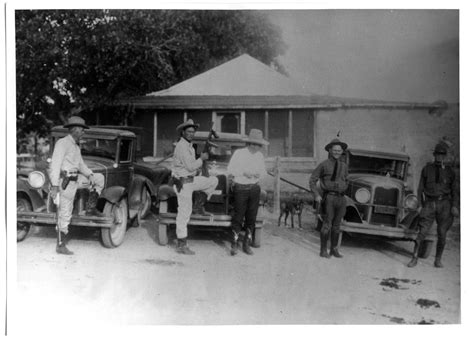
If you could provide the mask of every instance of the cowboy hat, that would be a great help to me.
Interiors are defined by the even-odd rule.
[[[334,145],[340,145],[344,151],[345,150],[346,150],[348,146],[347,144],[343,142],[336,138],[330,142],[330,143],[325,146],[325,150],[328,151]]]
[[[85,120],[80,117],[76,116],[73,116],[69,118],[67,122],[64,126],[66,128],[70,128],[76,126],[81,127],[85,129],[89,129],[89,127],[85,124]]]
[[[443,143],[439,143],[435,146],[433,154],[447,154],[447,146]]]
[[[193,120],[191,119],[190,119],[185,122],[177,126],[176,130],[179,132],[180,132],[185,129],[189,127],[195,127],[193,128],[197,129],[199,128],[199,124],[195,124]]]
[[[256,144],[263,145],[269,145],[269,142],[264,139],[262,131],[258,129],[251,129],[249,135],[243,139],[246,143]]]

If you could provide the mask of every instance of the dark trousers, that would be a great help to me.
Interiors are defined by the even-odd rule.
[[[233,189],[234,207],[234,214],[232,218],[232,229],[235,234],[241,233],[243,223],[246,232],[252,234],[254,230],[259,204],[261,187],[258,184],[246,185],[235,184]]]
[[[346,201],[344,195],[336,195],[328,194],[325,198],[323,206],[324,210],[323,219],[323,224],[321,229],[321,233],[328,234],[332,230],[333,233],[339,233],[341,223],[346,211]]]
[[[451,213],[451,201],[447,199],[446,200],[434,201],[427,201],[422,209],[420,213],[419,224],[420,230],[417,237],[417,241],[420,243],[423,241],[430,230],[432,226],[435,219],[437,223],[437,227],[438,241],[437,246],[443,249],[446,242],[446,236],[448,231],[453,223],[453,217]]]

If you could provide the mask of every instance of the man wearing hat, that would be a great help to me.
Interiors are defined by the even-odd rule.
[[[103,215],[95,209],[98,197],[104,187],[104,176],[101,174],[95,174],[87,167],[82,158],[79,143],[84,133],[84,129],[89,129],[84,120],[77,116],[72,116],[68,120],[64,127],[69,129],[69,135],[58,140],[55,145],[52,157],[49,175],[52,187],[50,193],[53,201],[56,201],[56,197],[59,193],[57,230],[58,236],[56,250],[58,254],[72,255],[74,253],[66,247],[68,231],[68,227],[72,216],[74,197],[79,186],[89,188],[91,191],[87,207],[87,215]],[[64,181],[68,182],[67,185],[63,184]]]
[[[344,257],[339,253],[337,245],[341,222],[346,210],[346,202],[344,193],[348,186],[347,180],[348,172],[348,165],[340,159],[343,153],[347,148],[347,144],[336,138],[325,146],[325,150],[329,152],[329,158],[318,165],[311,175],[309,182],[310,187],[314,194],[316,202],[321,203],[323,200],[323,224],[320,233],[321,244],[320,253],[321,257],[328,258],[332,255],[338,258]],[[331,236],[331,246],[330,253],[327,252],[327,242]],[[318,180],[323,193],[322,197],[318,191],[317,185]]]
[[[251,129],[249,135],[245,140],[247,147],[236,150],[232,156],[227,168],[228,174],[232,176],[233,184],[234,211],[231,228],[232,233],[231,246],[231,256],[237,255],[237,241],[243,225],[245,231],[245,235],[243,243],[243,251],[249,255],[253,255],[250,244],[254,230],[259,205],[261,188],[259,184],[266,174],[266,170],[264,157],[261,151],[262,147],[269,144],[263,137],[262,131],[257,129]]]
[[[420,246],[436,219],[437,225],[437,232],[438,236],[434,266],[438,268],[444,267],[441,260],[445,245],[447,232],[453,223],[453,216],[459,216],[459,188],[456,179],[454,170],[449,166],[444,163],[448,151],[446,144],[441,142],[436,145],[433,153],[435,162],[427,163],[422,170],[418,188],[418,199],[422,206],[419,217],[419,225],[420,229],[415,243],[413,255],[407,267],[413,267],[417,265],[418,259],[418,253]]]
[[[175,183],[174,186],[176,190],[178,203],[178,209],[176,221],[177,248],[177,252],[183,254],[192,255],[195,253],[187,246],[187,224],[193,211],[192,197],[194,191],[205,192],[204,198],[208,200],[216,188],[218,183],[217,177],[211,177],[197,176],[198,170],[209,157],[209,153],[201,153],[200,158],[196,159],[195,150],[192,143],[196,129],[200,127],[190,119],[189,120],[179,125],[177,128],[180,138],[176,145],[174,150],[172,170],[172,176]],[[200,202],[203,214],[204,212],[203,206],[206,200]],[[203,197],[198,196],[199,199]]]

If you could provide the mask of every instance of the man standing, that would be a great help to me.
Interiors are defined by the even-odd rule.
[[[195,150],[192,144],[195,132],[199,125],[194,123],[191,119],[177,127],[177,130],[180,135],[180,139],[177,143],[174,152],[172,170],[172,175],[177,195],[178,205],[178,210],[176,220],[176,233],[178,242],[177,247],[177,252],[182,254],[193,255],[194,253],[187,245],[187,225],[190,219],[193,207],[192,198],[194,191],[205,192],[204,199],[201,202],[202,196],[198,197],[202,215],[205,213],[203,207],[206,200],[208,200],[216,188],[218,183],[217,177],[211,177],[197,176],[198,170],[209,157],[209,153],[201,153],[199,159],[196,159]]]
[[[325,150],[329,152],[329,158],[317,166],[310,178],[309,185],[315,196],[315,200],[319,203],[323,202],[323,223],[320,234],[321,241],[320,256],[328,259],[332,255],[338,258],[344,257],[339,253],[337,245],[340,228],[341,223],[346,210],[346,202],[344,193],[348,186],[347,182],[348,170],[347,164],[339,159],[347,148],[347,144],[336,138],[326,145]],[[327,251],[327,244],[329,233],[331,238],[331,249],[329,255]],[[323,193],[322,197],[318,191],[317,185],[318,180]]]
[[[256,218],[259,205],[261,188],[259,184],[266,174],[266,170],[264,157],[261,151],[263,145],[269,144],[263,137],[262,131],[257,129],[252,129],[245,141],[248,147],[236,150],[232,156],[227,168],[228,174],[232,176],[233,182],[234,212],[232,220],[232,230],[231,253],[232,256],[237,254],[237,243],[238,237],[244,222],[245,236],[243,243],[243,251],[249,255],[253,255],[250,244],[255,227]]]
[[[434,162],[426,164],[422,170],[418,190],[418,199],[422,206],[419,218],[419,232],[416,240],[412,259],[407,266],[412,267],[417,266],[418,256],[418,252],[422,243],[434,222],[435,219],[437,223],[437,232],[438,236],[434,266],[438,268],[444,267],[441,260],[445,245],[447,232],[453,223],[453,216],[459,216],[459,189],[456,180],[454,170],[449,166],[444,163],[447,153],[447,146],[443,143],[438,143],[435,147],[433,154],[434,156]]]
[[[50,179],[52,187],[50,193],[54,202],[59,193],[57,232],[58,233],[56,251],[58,254],[71,255],[74,253],[65,246],[68,241],[68,228],[72,216],[74,197],[79,186],[89,188],[91,191],[87,208],[87,213],[91,215],[101,215],[95,208],[98,197],[104,187],[104,176],[100,174],[93,175],[93,173],[84,162],[82,158],[79,143],[84,133],[84,129],[89,129],[82,118],[75,116],[69,118],[67,124],[63,126],[69,129],[69,135],[58,140],[55,145],[52,157],[50,172]]]

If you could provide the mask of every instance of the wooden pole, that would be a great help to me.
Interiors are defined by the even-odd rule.
[[[153,133],[153,157],[157,157],[158,155],[158,129],[157,131],[158,123],[158,115],[156,111],[154,113],[154,117],[153,126],[154,124]]]
[[[316,160],[318,158],[317,139],[317,110],[313,110],[313,156]]]
[[[281,165],[280,158],[281,157],[277,156],[275,162],[275,168],[274,173],[275,171],[274,191],[273,210],[274,215],[277,216],[280,214],[280,192],[281,186],[280,177]]]
[[[289,110],[288,119],[288,151],[287,155],[288,157],[292,157],[293,151],[292,153],[293,135],[293,114],[292,110]]]

